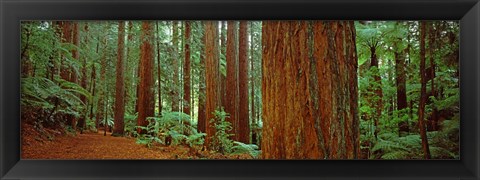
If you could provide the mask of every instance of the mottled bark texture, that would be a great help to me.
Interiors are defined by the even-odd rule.
[[[191,42],[190,38],[191,30],[191,26],[190,21],[186,21],[185,24],[185,32],[184,37],[185,35],[185,41],[184,48],[185,58],[183,70],[184,75],[183,76],[183,88],[184,92],[183,99],[184,101],[183,112],[190,115],[190,110],[191,106],[190,99],[191,99],[190,94],[190,75],[191,71],[190,62],[190,42]]]
[[[238,102],[237,129],[238,135],[237,137],[238,141],[245,143],[250,143],[250,125],[249,121],[248,100],[248,61],[247,63],[248,55],[248,29],[246,21],[240,21],[239,26],[239,53],[238,66],[238,81],[239,91],[238,96],[239,100]]]
[[[141,43],[140,62],[139,66],[140,74],[140,86],[138,94],[138,111],[137,126],[146,126],[150,123],[145,119],[148,117],[152,117],[154,114],[154,107],[153,88],[153,47],[151,41],[153,37],[152,25],[150,21],[143,21],[142,24]],[[145,133],[145,131],[138,128],[137,131],[139,133]]]
[[[123,136],[124,132],[124,122],[125,106],[124,97],[125,93],[124,82],[124,49],[125,27],[125,21],[119,21],[118,34],[117,58],[116,69],[116,77],[115,100],[114,123],[114,127],[112,135],[115,136]]]
[[[356,159],[359,155],[359,131],[357,80],[357,59],[355,41],[355,30],[353,21],[280,21],[264,21],[262,25],[262,44],[263,48],[262,59],[262,68],[263,72],[262,83],[263,122],[262,143],[262,157],[266,159]]]
[[[229,118],[226,120],[232,124],[232,130],[226,133],[233,134],[232,138],[234,140],[238,139],[237,125],[238,107],[239,103],[238,90],[239,86],[238,85],[238,69],[237,38],[238,31],[235,21],[228,21],[227,30],[227,34],[226,61],[227,65],[226,70],[226,92],[225,111],[229,114]]]
[[[206,98],[205,117],[206,115],[205,124],[205,131],[207,135],[205,139],[205,144],[210,150],[212,147],[212,138],[215,134],[216,130],[213,123],[211,121],[215,119],[214,112],[219,106],[221,102],[220,96],[219,65],[218,33],[218,22],[214,21],[206,21],[205,24],[205,66],[206,88]]]

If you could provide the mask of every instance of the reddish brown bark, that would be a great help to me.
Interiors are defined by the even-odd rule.
[[[431,157],[429,148],[428,139],[426,133],[426,124],[424,118],[426,101],[427,99],[426,88],[426,84],[425,59],[425,47],[426,25],[425,21],[421,21],[420,24],[420,69],[421,85],[420,100],[418,114],[419,112],[419,116],[418,123],[419,121],[420,134],[422,141],[422,149],[424,154],[424,158],[426,159],[430,159]]]
[[[80,97],[82,102],[84,103],[86,108],[85,109],[83,112],[83,113],[78,120],[77,128],[78,126],[80,129],[80,133],[83,133],[83,131],[86,126],[86,118],[88,110],[87,105],[88,104],[86,96],[83,95]],[[82,88],[87,89],[87,58],[85,57],[83,57],[82,65],[82,69],[81,71],[82,75],[80,84]],[[85,36],[84,43],[88,46],[89,39],[88,36],[88,23],[85,23],[84,28],[83,28],[86,35]]]
[[[116,67],[116,78],[115,99],[114,122],[114,127],[113,131],[112,136],[123,136],[124,132],[124,120],[125,106],[124,95],[125,91],[124,78],[124,49],[125,27],[125,21],[119,21],[118,34],[117,60]]]
[[[262,65],[263,74],[262,79],[263,126],[262,139],[262,156],[266,159],[346,159],[358,158],[359,153],[359,139],[357,107],[357,85],[356,78],[357,60],[355,44],[355,30],[353,22],[292,21],[288,22],[264,21],[262,31],[263,60]]]
[[[191,99],[190,94],[190,68],[191,70],[190,63],[190,42],[191,42],[190,38],[191,28],[190,21],[186,21],[185,24],[185,40],[186,42],[184,46],[185,56],[185,58],[183,70],[184,76],[183,80],[184,80],[183,84],[184,94],[183,99],[184,101],[183,112],[190,115],[190,110],[191,106],[190,99]]]
[[[226,76],[226,88],[227,98],[225,106],[225,110],[229,115],[228,122],[230,122],[232,126],[232,130],[227,133],[235,135],[231,138],[237,141],[238,137],[238,124],[237,120],[238,112],[238,79],[237,75],[238,71],[238,65],[237,42],[237,30],[234,21],[228,21],[227,36],[226,59],[227,63]]]
[[[214,21],[206,21],[205,24],[205,66],[206,88],[206,114],[205,131],[207,135],[205,139],[205,143],[207,148],[211,149],[212,143],[212,138],[215,134],[216,130],[211,120],[215,119],[214,112],[218,107],[220,103],[220,94],[219,75],[219,71],[218,40],[218,22]]]
[[[140,84],[138,102],[138,113],[137,126],[141,126],[145,127],[150,123],[145,119],[148,117],[152,117],[154,114],[154,108],[153,89],[153,47],[151,42],[150,42],[153,38],[152,25],[150,21],[143,21],[142,24],[141,44],[140,61]],[[137,131],[139,133],[145,133],[145,131],[138,128]]]
[[[246,21],[240,21],[239,34],[239,63],[238,61],[239,66],[238,79],[239,88],[238,122],[237,128],[238,130],[238,141],[245,143],[250,143],[250,125],[249,121],[248,100],[248,67],[247,63],[248,54],[247,56],[248,44],[248,33],[247,29],[248,29]]]

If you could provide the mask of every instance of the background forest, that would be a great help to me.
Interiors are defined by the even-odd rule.
[[[29,159],[459,159],[460,94],[459,87],[459,22],[449,21],[205,21],[23,21],[21,25],[21,74],[22,158]]]

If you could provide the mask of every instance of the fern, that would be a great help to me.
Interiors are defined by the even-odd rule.
[[[258,158],[260,154],[261,151],[257,150],[259,149],[257,145],[253,144],[246,144],[241,142],[235,141],[232,143],[236,145],[232,147],[232,154],[248,154],[252,156],[254,158]]]

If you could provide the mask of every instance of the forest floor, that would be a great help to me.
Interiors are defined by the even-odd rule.
[[[21,145],[22,159],[88,159],[92,160],[97,159],[205,159],[247,159],[250,157],[243,155],[231,156],[227,156],[217,153],[211,153],[203,151],[199,152],[191,152],[189,148],[185,146],[169,146],[159,145],[149,148],[144,145],[137,144],[135,138],[129,137],[113,137],[108,131],[105,137],[103,131],[93,132],[88,132],[81,134],[79,132],[73,133],[64,132],[52,129],[44,129],[40,131],[35,128],[31,125],[26,124],[22,124],[22,143]]]

